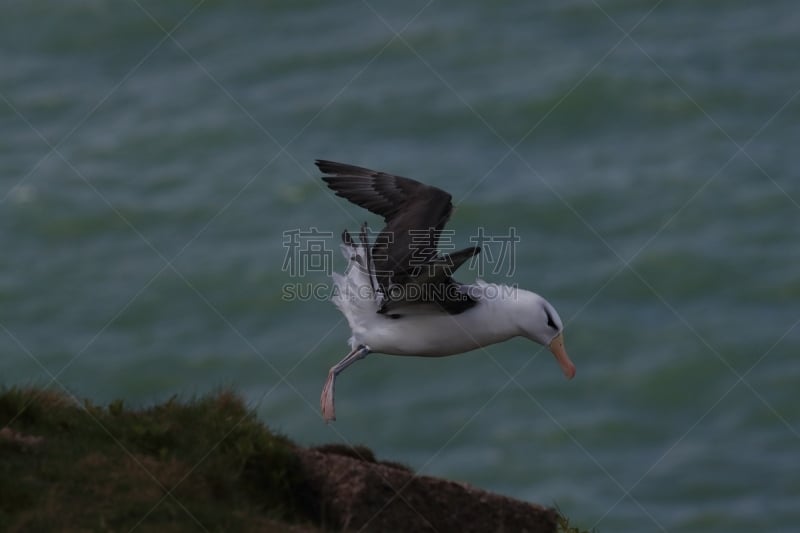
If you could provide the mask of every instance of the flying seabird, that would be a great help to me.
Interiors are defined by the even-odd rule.
[[[321,396],[321,408],[324,421],[335,420],[334,393],[336,377],[347,367],[373,352],[395,355],[439,357],[466,352],[521,335],[547,347],[555,356],[565,376],[570,380],[575,374],[575,368],[564,348],[562,321],[553,306],[538,294],[512,286],[477,281],[470,285],[453,280],[452,273],[481,250],[476,245],[447,255],[437,252],[439,237],[453,210],[450,193],[408,178],[356,166],[317,159],[315,164],[325,176],[321,177],[336,194],[384,218],[385,227],[371,242],[366,224],[362,225],[357,240],[346,230],[342,234],[342,251],[349,264],[344,274],[333,273],[334,290],[332,300],[348,321],[352,334],[349,340],[351,351],[329,371]]]

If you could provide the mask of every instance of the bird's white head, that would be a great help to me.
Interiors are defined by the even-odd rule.
[[[555,357],[567,379],[572,379],[576,372],[575,366],[571,361],[564,346],[563,324],[555,308],[546,300],[537,294],[526,291],[520,291],[519,297],[523,300],[525,313],[520,319],[520,325],[524,336],[549,348]]]

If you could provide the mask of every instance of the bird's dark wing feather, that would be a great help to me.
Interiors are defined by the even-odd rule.
[[[383,217],[386,224],[376,240],[374,252],[376,270],[390,271],[401,277],[417,266],[435,257],[439,238],[452,211],[451,195],[446,192],[412,179],[351,165],[317,159],[316,164],[322,172],[330,175],[322,178],[336,194]]]
[[[419,209],[414,209],[416,205],[420,207],[441,206],[434,212],[422,217],[415,217],[422,229],[444,226],[452,209],[451,195],[435,187],[429,186],[412,179],[351,165],[317,159],[316,164],[323,173],[329,175],[322,178],[336,194],[370,211],[383,217],[387,224],[406,208],[411,208],[418,215],[426,215]]]
[[[390,298],[390,288],[410,284],[445,285],[449,287],[454,283],[451,277],[453,271],[465,261],[480,252],[480,248],[476,247],[457,252],[451,256],[439,256],[437,250],[439,238],[453,210],[450,194],[438,188],[407,178],[352,165],[317,159],[316,165],[326,175],[322,178],[336,194],[384,218],[386,224],[372,246],[372,260],[378,281],[385,295]],[[456,307],[459,312],[471,306],[474,302],[459,295]],[[445,310],[451,311],[448,302],[439,302]]]

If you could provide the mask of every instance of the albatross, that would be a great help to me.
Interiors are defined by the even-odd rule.
[[[439,357],[463,353],[520,336],[550,348],[567,379],[573,378],[576,370],[565,349],[562,322],[554,307],[540,295],[512,286],[477,281],[471,285],[453,280],[453,272],[480,252],[480,247],[474,246],[448,254],[438,252],[439,238],[453,210],[450,194],[438,188],[407,178],[352,165],[316,159],[317,168],[324,174],[322,178],[337,195],[384,218],[385,228],[372,240],[365,222],[361,227],[357,239],[347,230],[343,231],[341,248],[348,265],[344,274],[334,273],[332,301],[347,319],[352,335],[349,340],[350,352],[330,369],[321,394],[321,412],[326,423],[335,420],[334,390],[337,376],[349,366],[371,353],[407,356]]]

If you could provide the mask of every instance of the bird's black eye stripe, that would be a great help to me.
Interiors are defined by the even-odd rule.
[[[550,311],[545,310],[547,317],[547,325],[552,328],[556,330],[558,329],[554,321],[552,315],[548,312]]]

